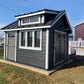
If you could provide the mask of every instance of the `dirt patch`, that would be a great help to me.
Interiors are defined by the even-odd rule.
[[[68,69],[71,71],[76,72],[78,72],[84,70],[84,68],[79,66],[77,67]]]
[[[8,81],[12,80],[12,76],[15,74],[11,73],[7,78]]]
[[[29,80],[25,79],[27,84],[31,84],[31,82]]]
[[[35,77],[36,79],[40,79],[40,74],[36,74]]]

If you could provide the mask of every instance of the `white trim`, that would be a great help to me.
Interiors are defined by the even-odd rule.
[[[29,27],[25,28],[21,28],[13,29],[1,30],[4,31],[10,31],[23,30],[28,30],[32,29],[30,30],[37,29],[48,28],[52,27],[49,25],[47,26],[43,26],[35,27],[31,27],[27,28]]]
[[[6,58],[7,60],[8,50],[8,33],[6,33]]]
[[[46,50],[45,63],[45,69],[48,69],[49,67],[49,30],[47,28],[46,33]]]
[[[4,60],[6,57],[5,58],[6,55],[6,37],[5,39],[6,33],[4,36]]]
[[[67,19],[67,21],[70,27],[71,31],[72,31],[70,24],[67,17],[66,13],[64,12],[61,16],[56,19],[51,25],[45,26],[34,27],[22,28],[13,29],[1,30],[4,31],[12,31],[19,30],[23,30],[36,29],[41,29],[46,28],[50,28],[62,17],[65,13],[65,15]]]
[[[20,26],[20,20],[18,20],[18,26]]]
[[[43,20],[45,20],[45,16],[43,14],[42,17],[41,23],[42,23],[46,22]]]
[[[74,29],[75,27],[80,25],[83,24],[84,24],[84,22],[81,22],[73,26]]]
[[[71,30],[72,32],[72,29],[69,21],[67,15],[65,11],[65,15],[68,23]]]
[[[62,34],[66,34],[66,32],[61,31],[57,30],[53,30],[56,32]]]
[[[26,17],[33,16],[46,13],[55,14],[59,13],[57,12],[51,11],[53,12],[49,11],[40,11],[42,12],[38,12],[30,14],[18,16],[15,16],[16,19],[22,18]]]
[[[21,19],[21,25],[28,25],[41,23],[39,14],[38,16],[31,16],[34,17],[38,17],[39,19],[39,21],[35,22],[30,22],[30,18],[32,17],[26,17],[29,19],[29,23],[23,23],[23,19],[27,19],[25,18]]]
[[[25,32],[25,47],[27,47],[27,32]]]
[[[64,12],[61,16],[56,19],[51,25],[52,27],[64,14],[66,13]]]
[[[15,33],[15,61],[16,63],[16,58],[17,46],[17,30]]]
[[[32,31],[33,35],[32,38],[32,47],[27,46],[27,41],[28,43],[27,38],[27,33],[28,31],[20,31],[19,34],[19,47],[20,49],[24,49],[37,50],[42,50],[42,30],[41,29],[39,30],[33,30],[33,32],[31,29],[30,31]],[[35,38],[34,33],[36,31],[40,31],[40,47],[34,47],[34,36]],[[25,46],[21,46],[21,32],[25,32],[26,33],[25,38]]]
[[[34,47],[34,31],[32,31],[33,35],[32,40],[32,47]]]

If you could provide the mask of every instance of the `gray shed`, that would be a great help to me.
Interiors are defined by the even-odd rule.
[[[5,32],[5,38],[4,45],[5,43],[4,50],[4,59],[7,60],[13,61],[19,63],[36,67],[44,69],[50,69],[65,62],[69,60],[68,51],[68,34],[72,32],[67,16],[65,11],[58,11],[46,9],[42,10],[41,10],[34,12],[32,12],[27,14],[19,15],[15,16],[16,20],[17,18],[18,20],[12,23],[1,29],[1,30]]]

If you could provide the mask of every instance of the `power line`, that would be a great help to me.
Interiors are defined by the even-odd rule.
[[[0,5],[7,9],[16,14],[19,14],[17,12],[11,9],[5,5],[0,2]]]

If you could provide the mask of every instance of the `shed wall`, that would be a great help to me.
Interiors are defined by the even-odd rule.
[[[20,49],[19,46],[19,30],[17,33],[17,53],[16,56],[17,54],[16,61],[20,63],[25,64],[36,66],[41,68],[45,68],[45,63],[46,49],[46,31],[44,28],[42,31],[42,50],[34,50],[24,49]]]
[[[54,32],[55,30],[62,31],[60,32],[65,32],[65,31],[64,31],[65,27],[67,28],[63,21],[62,18],[50,29],[50,33],[49,38],[50,38],[49,43],[49,67],[53,67],[53,64],[54,60],[53,62],[54,58]],[[66,49],[65,53],[66,51],[66,57],[65,61],[69,59],[68,52],[68,35],[66,31]]]

